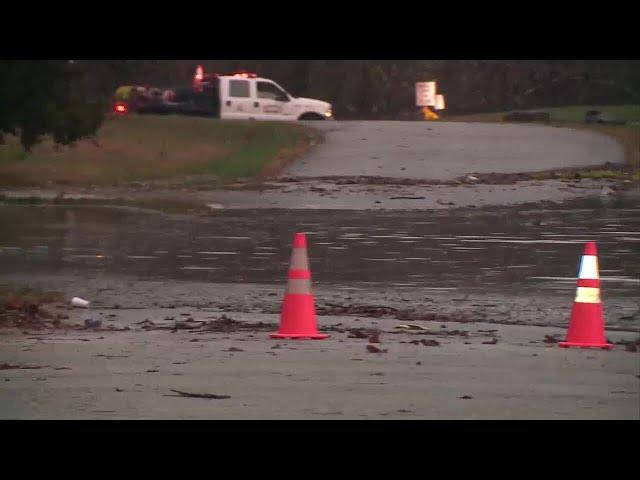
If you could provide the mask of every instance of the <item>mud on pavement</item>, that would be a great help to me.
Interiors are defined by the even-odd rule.
[[[476,419],[567,419],[584,418],[637,419],[638,378],[637,354],[628,347],[638,344],[638,332],[611,331],[607,334],[616,345],[612,352],[559,349],[555,343],[564,336],[565,328],[551,326],[503,325],[476,320],[469,322],[439,314],[405,320],[396,308],[382,308],[377,304],[355,306],[323,301],[332,293],[319,289],[319,329],[330,334],[328,340],[304,341],[269,340],[268,333],[277,329],[278,314],[247,311],[224,312],[211,299],[234,291],[234,286],[203,284],[161,285],[114,278],[114,298],[133,303],[129,308],[118,308],[103,296],[90,314],[101,316],[109,328],[40,331],[0,329],[0,418],[183,419],[427,419],[431,418]],[[277,292],[275,287],[237,285],[236,300]],[[179,298],[177,287],[183,291],[183,303],[198,303],[202,306],[153,306],[163,298]],[[80,325],[89,311],[69,308],[70,324]],[[148,299],[138,292],[156,292]],[[429,300],[446,302],[437,295]]]

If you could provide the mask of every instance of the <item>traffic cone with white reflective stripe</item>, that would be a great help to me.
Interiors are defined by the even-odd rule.
[[[306,237],[304,233],[295,233],[293,248],[288,276],[288,282],[281,314],[279,331],[270,335],[271,338],[286,339],[326,339],[328,335],[317,331],[317,325],[314,298],[311,292],[311,275],[308,262]]]
[[[566,341],[558,343],[560,347],[569,347],[592,348],[610,349],[614,346],[607,342],[605,336],[603,312],[600,296],[600,283],[596,243],[588,242],[585,246],[580,266],[577,282],[577,289],[570,320]]]

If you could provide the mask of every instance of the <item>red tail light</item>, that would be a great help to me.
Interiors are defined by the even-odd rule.
[[[114,107],[114,111],[118,113],[126,113],[127,109],[126,105],[122,104],[116,104]]]

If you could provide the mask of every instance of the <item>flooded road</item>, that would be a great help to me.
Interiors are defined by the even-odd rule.
[[[315,284],[419,288],[431,290],[463,289],[473,291],[500,291],[518,293],[527,291],[574,290],[577,268],[584,241],[597,240],[603,286],[610,295],[637,296],[640,289],[640,197],[625,198],[597,199],[568,202],[562,205],[435,211],[222,210],[205,216],[180,216],[104,207],[2,205],[0,211],[0,273],[61,273],[91,276],[102,273],[127,274],[149,279],[180,279],[221,283],[282,283],[286,277],[293,233],[304,230],[308,235],[311,266]]]
[[[219,210],[201,215],[171,215],[129,207],[0,205],[0,287],[26,286],[61,293],[66,299],[56,307],[66,323],[64,329],[6,328],[0,337],[1,379],[0,418],[22,419],[638,419],[638,358],[640,309],[640,197],[608,197],[570,203],[498,208],[426,211],[378,210]],[[578,263],[586,240],[598,241],[606,337],[616,347],[611,351],[558,348],[557,343],[566,333],[574,296]],[[294,231],[307,231],[319,329],[331,335],[325,341],[271,340],[279,321],[292,241]],[[176,391],[225,397],[213,402],[175,396]],[[91,309],[71,308],[68,301],[75,295],[91,301]],[[99,328],[87,328],[87,319],[100,322]]]

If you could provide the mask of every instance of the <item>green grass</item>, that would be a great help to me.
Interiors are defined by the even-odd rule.
[[[552,121],[569,122],[580,123],[584,122],[584,118],[587,111],[594,110],[610,114],[616,118],[622,120],[629,122],[640,121],[640,105],[615,105],[611,106],[579,106],[561,107],[545,109],[551,113]]]
[[[539,110],[548,111],[551,115],[551,122],[584,123],[586,111],[595,110],[609,114],[621,120],[625,120],[628,122],[640,122],[640,105],[611,105],[607,106],[575,106],[544,108]],[[486,113],[454,116],[450,117],[444,116],[443,120],[447,121],[460,121],[499,122],[503,122],[503,117],[507,112],[495,112],[491,113]]]
[[[187,178],[193,181],[194,177],[202,176],[218,183],[229,183],[241,178],[268,176],[290,160],[305,152],[316,139],[316,133],[300,125],[276,122],[223,121],[211,119],[173,116],[131,116],[121,117],[109,116],[94,139],[85,139],[70,147],[57,147],[47,138],[27,156],[15,138],[6,138],[6,145],[0,145],[0,186],[87,185],[108,185],[139,181]]]
[[[595,179],[612,178],[618,178],[621,176],[621,172],[618,172],[610,170],[588,170],[590,171],[581,172],[580,175],[581,178],[591,178]]]

